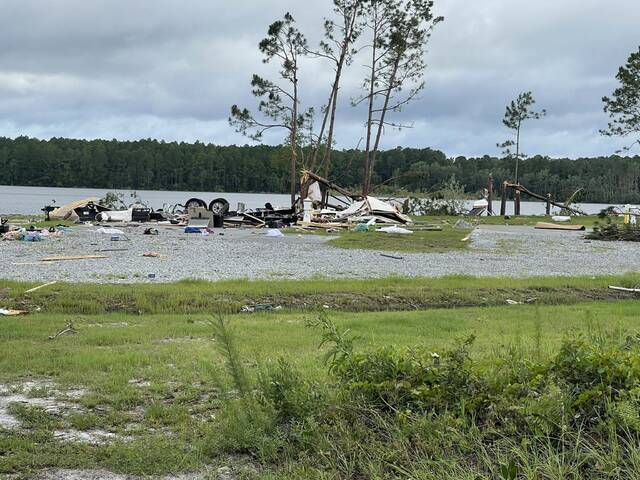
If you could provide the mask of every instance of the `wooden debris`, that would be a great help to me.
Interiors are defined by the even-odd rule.
[[[299,224],[303,227],[321,229],[348,229],[350,226],[340,223],[328,223],[308,222],[302,222]]]
[[[157,252],[146,252],[141,255],[144,257],[156,258],[161,257],[161,254]]]
[[[60,336],[67,334],[76,334],[77,332],[74,327],[72,322],[68,322],[65,326],[65,328],[61,330],[54,335],[48,337],[48,339],[53,340]]]
[[[609,286],[608,288],[612,290],[628,292],[635,293],[640,293],[640,289],[636,288],[629,288],[614,286]]]
[[[78,255],[76,256],[60,256],[50,257],[44,258],[39,261],[44,262],[52,262],[63,261],[73,260],[96,259],[104,259],[109,257],[102,255]]]
[[[24,292],[26,294],[34,292],[42,288],[53,285],[57,283],[57,281],[53,281],[48,283],[29,289]]]
[[[266,222],[265,221],[260,219],[245,212],[241,215],[243,215],[249,218],[258,222],[259,222],[259,227],[263,227],[266,226]]]
[[[544,222],[537,222],[534,228],[537,229],[561,230],[572,231],[584,231],[586,226],[582,225],[558,224],[548,223]]]
[[[6,309],[0,309],[0,316],[14,316],[23,315],[28,313],[29,312],[24,310]]]
[[[405,257],[393,255],[390,254],[380,253],[380,257],[381,256],[388,258],[399,260],[401,260]]]

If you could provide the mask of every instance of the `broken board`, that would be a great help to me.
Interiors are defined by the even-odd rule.
[[[80,255],[76,256],[60,256],[50,257],[44,258],[39,261],[43,262],[54,262],[72,260],[96,259],[104,259],[109,257],[102,255]]]
[[[561,230],[572,231],[584,231],[586,226],[582,225],[558,224],[542,222],[537,222],[534,228],[537,229]]]

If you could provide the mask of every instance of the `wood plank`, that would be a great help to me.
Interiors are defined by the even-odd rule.
[[[584,231],[586,226],[582,225],[560,224],[556,224],[543,222],[537,222],[534,229],[564,230],[569,231]]]
[[[53,262],[62,261],[74,260],[97,259],[104,259],[109,257],[102,255],[78,255],[74,256],[63,256],[47,257],[40,260],[42,262]]]

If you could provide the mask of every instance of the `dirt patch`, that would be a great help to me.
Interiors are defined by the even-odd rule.
[[[198,343],[203,343],[209,341],[208,339],[200,337],[187,336],[185,337],[177,337],[173,338],[171,337],[167,337],[153,341],[153,343],[157,345],[160,344],[185,343],[189,343],[191,342]]]
[[[76,402],[86,394],[86,390],[78,389],[64,390],[47,380],[31,380],[19,384],[7,385],[0,385],[0,428],[12,430],[18,430],[23,428],[23,423],[19,417],[12,412],[12,407],[17,404],[39,408],[47,414],[64,420],[71,414],[84,412],[84,409]],[[83,431],[70,428],[53,431],[54,438],[63,442],[78,442],[96,445],[102,445],[117,439],[122,440],[123,438],[113,433],[98,429]]]
[[[113,473],[105,470],[82,470],[57,469],[53,470],[48,470],[34,476],[36,480],[142,480],[143,477],[134,476]],[[186,473],[177,475],[153,477],[144,477],[146,479],[151,478],[158,480],[203,480],[208,479],[233,480],[236,478],[228,467],[221,467],[216,470],[205,472]]]
[[[54,432],[54,438],[59,441],[66,442],[76,442],[94,445],[103,445],[115,440],[128,440],[113,433],[102,430],[96,430],[82,431],[71,429],[66,430],[59,430]]]
[[[45,380],[37,381],[33,380],[16,385],[0,385],[0,427],[11,429],[20,427],[21,423],[19,419],[10,412],[10,408],[14,403],[37,407],[41,408],[47,414],[58,416],[82,410],[77,406],[66,399],[79,398],[85,393],[81,390],[73,390],[66,393],[66,394],[55,388],[54,384]]]
[[[507,299],[513,299],[523,303],[550,304],[566,304],[590,301],[611,300],[621,300],[639,298],[637,294],[609,290],[605,288],[577,288],[573,287],[550,289],[543,287],[498,289],[427,290],[410,295],[385,294],[379,295],[356,293],[325,293],[321,294],[291,295],[284,297],[262,297],[252,303],[279,305],[287,309],[319,310],[328,308],[337,310],[362,312],[367,311],[383,311],[390,310],[399,311],[438,308],[452,308],[482,306],[495,306],[504,305]]]
[[[123,328],[128,327],[131,325],[127,322],[113,322],[109,323],[88,323],[84,324],[84,326],[89,327],[102,327],[119,328],[117,327]]]

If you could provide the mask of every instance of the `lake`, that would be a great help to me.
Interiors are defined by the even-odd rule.
[[[23,214],[27,215],[41,213],[41,208],[46,205],[52,204],[54,200],[57,205],[61,205],[84,198],[93,196],[103,198],[109,191],[123,194],[125,202],[131,203],[132,190],[122,190],[86,188],[29,187],[23,186],[0,186],[0,214]],[[144,203],[155,209],[184,202],[190,198],[195,197],[200,198],[207,202],[219,197],[226,198],[234,211],[238,202],[244,203],[248,209],[262,207],[269,201],[274,207],[288,206],[290,202],[289,194],[256,193],[200,192],[172,191],[137,190],[137,194]],[[526,215],[543,215],[545,211],[545,204],[541,202],[521,201],[521,214]],[[587,213],[595,214],[609,205],[604,204],[582,203],[577,206]],[[494,212],[500,213],[500,200],[493,202]],[[507,214],[513,214],[513,201],[507,204]],[[474,201],[468,201],[469,207]]]

